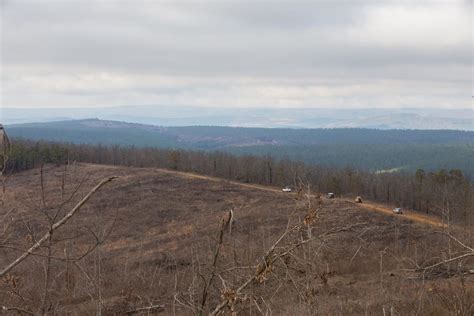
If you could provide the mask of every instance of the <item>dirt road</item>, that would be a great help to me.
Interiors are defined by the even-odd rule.
[[[380,212],[392,216],[400,216],[409,219],[413,221],[427,224],[438,227],[442,227],[446,225],[438,217],[424,215],[414,211],[408,210],[404,210],[404,214],[398,215],[393,213],[391,208],[385,205],[379,203],[369,202],[365,202],[362,204],[358,204],[362,208],[369,210]],[[353,200],[345,199],[343,200],[353,203],[355,203],[351,201]]]
[[[352,199],[346,198],[337,198],[336,200],[351,204],[355,207],[361,209],[383,213],[389,216],[396,216],[416,222],[430,225],[436,227],[442,227],[446,224],[439,218],[422,214],[411,210],[404,209],[404,213],[397,215],[392,212],[392,207],[384,204],[369,201],[365,201],[361,204],[355,203]],[[161,173],[171,174],[187,178],[196,179],[201,179],[209,181],[229,183],[243,187],[272,192],[280,194],[296,194],[294,193],[288,193],[282,192],[281,188],[277,187],[267,186],[255,184],[244,183],[208,176],[192,173],[156,168],[151,168]],[[114,166],[108,166],[100,165],[101,167],[118,168]],[[94,164],[84,164],[87,165],[94,166]]]
[[[342,200],[347,203],[351,203],[356,207],[372,211],[383,213],[389,216],[398,216],[412,221],[426,224],[437,227],[442,227],[445,225],[442,220],[436,217],[424,215],[411,210],[404,210],[404,213],[400,215],[394,214],[391,207],[380,203],[370,202],[365,202],[361,204],[356,203],[352,200],[347,198],[338,198],[338,200]],[[164,169],[157,169],[159,172],[177,175],[184,177],[207,180],[210,181],[225,181],[225,182],[244,187],[260,190],[269,191],[281,194],[290,194],[282,192],[281,188],[261,185],[244,183],[208,176]]]

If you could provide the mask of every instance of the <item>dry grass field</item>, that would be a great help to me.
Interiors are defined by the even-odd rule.
[[[270,314],[281,315],[473,315],[474,276],[467,271],[474,268],[474,262],[466,260],[428,270],[421,269],[460,252],[459,246],[442,232],[443,228],[372,210],[343,199],[327,200],[311,195],[295,195],[227,182],[195,177],[153,169],[74,164],[66,170],[62,167],[46,166],[43,171],[44,203],[42,197],[40,170],[36,169],[11,176],[7,181],[5,201],[0,208],[1,229],[5,232],[0,240],[0,269],[12,261],[48,230],[47,215],[56,214],[61,217],[102,178],[116,174],[118,178],[98,191],[72,219],[54,233],[50,247],[43,247],[13,269],[0,283],[0,306],[11,308],[0,313],[16,313],[13,308],[22,307],[20,313],[36,313],[41,310],[48,314],[91,315],[98,314],[111,315],[148,313],[186,315],[210,313],[224,301],[224,305],[220,312],[248,315]],[[272,259],[262,268],[262,257],[283,234],[281,240],[271,252]],[[469,240],[469,231],[454,227],[452,233],[460,240]],[[235,221],[221,229],[221,223],[232,208]],[[247,280],[252,280],[241,290],[237,290]],[[151,306],[157,307],[144,311],[139,309]],[[51,275],[46,282],[46,270]]]

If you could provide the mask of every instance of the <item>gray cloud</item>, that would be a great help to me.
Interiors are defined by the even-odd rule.
[[[419,106],[470,107],[472,53],[472,6],[470,2],[421,2],[414,5],[409,2],[311,2],[260,2],[250,1],[214,2],[88,1],[50,1],[44,2],[3,0],[1,4],[2,106],[74,106],[144,104],[231,106],[287,106],[292,107],[327,106],[389,106],[394,107]]]

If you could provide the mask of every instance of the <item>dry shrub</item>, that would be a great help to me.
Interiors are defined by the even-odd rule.
[[[466,280],[462,277],[452,280],[447,280],[439,284],[435,284],[427,290],[430,292],[431,304],[430,310],[431,309],[437,310],[454,315],[470,316],[474,314],[474,291],[472,283],[466,285]]]

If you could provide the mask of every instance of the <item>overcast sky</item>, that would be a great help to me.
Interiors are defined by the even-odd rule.
[[[91,1],[87,0],[53,1],[29,1],[1,0],[1,107],[69,107],[162,104],[237,107],[472,107],[472,1],[313,1],[307,2],[203,1]]]

